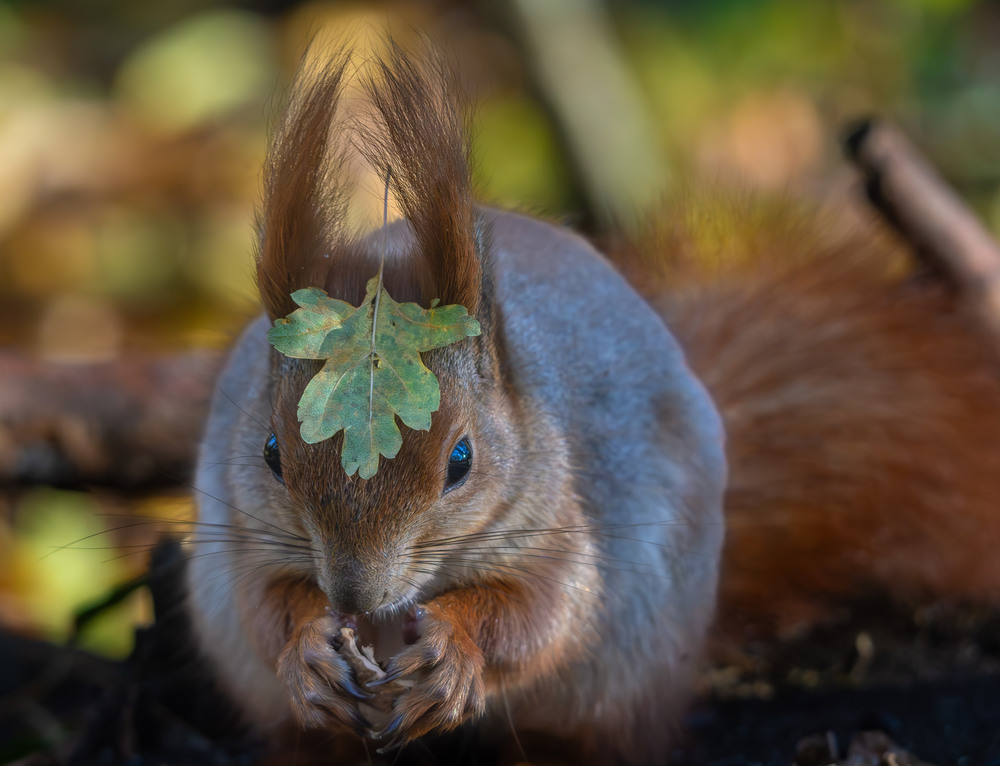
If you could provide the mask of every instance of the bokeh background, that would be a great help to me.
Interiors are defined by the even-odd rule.
[[[198,0],[146,4],[124,0],[10,0],[0,3],[0,344],[25,356],[65,365],[198,347],[223,348],[255,309],[251,271],[253,217],[268,129],[309,39],[339,39],[371,51],[388,31],[405,43],[425,35],[443,47],[460,71],[474,113],[475,181],[483,198],[598,230],[691,176],[736,178],[742,184],[817,194],[855,183],[841,158],[839,139],[846,125],[864,115],[881,115],[898,122],[993,229],[1000,230],[1000,3],[967,0],[520,0],[287,3]],[[0,624],[12,630],[61,642],[69,636],[74,615],[142,572],[158,519],[184,519],[191,509],[184,486],[143,493],[19,486],[0,491]],[[85,648],[120,657],[131,647],[132,627],[151,616],[141,589],[101,616],[77,638]],[[377,194],[370,194],[359,206],[377,209]]]

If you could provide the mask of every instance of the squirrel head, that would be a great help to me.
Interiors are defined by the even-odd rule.
[[[332,297],[357,305],[384,260],[384,286],[398,302],[461,304],[481,322],[482,335],[424,353],[423,362],[439,378],[441,401],[427,432],[401,426],[402,444],[395,458],[382,460],[374,477],[349,476],[341,466],[344,432],[317,443],[306,443],[300,434],[297,404],[321,362],[288,358],[275,351],[270,360],[273,385],[272,433],[263,447],[276,481],[283,482],[299,527],[313,542],[318,582],[336,609],[344,613],[391,611],[410,603],[426,580],[441,576],[435,555],[425,551],[428,541],[482,529],[489,521],[517,462],[516,411],[503,383],[488,257],[488,234],[477,213],[469,179],[467,138],[454,90],[442,67],[418,64],[394,44],[373,75],[363,81],[373,118],[367,125],[353,126],[352,143],[388,183],[405,219],[361,239],[345,231],[344,126],[337,119],[348,59],[344,57],[318,70],[303,69],[266,163],[264,207],[260,216],[257,279],[264,306],[273,321],[296,309],[290,293],[305,287],[320,287]]]

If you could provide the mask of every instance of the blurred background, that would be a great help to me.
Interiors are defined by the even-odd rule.
[[[474,112],[475,180],[482,198],[599,231],[613,218],[623,219],[687,177],[725,177],[753,187],[802,190],[819,196],[852,182],[838,143],[846,125],[861,116],[882,115],[898,122],[995,231],[1000,228],[1000,3],[969,0],[455,0],[352,3],[190,0],[146,4],[123,0],[9,0],[0,3],[0,345],[0,395],[17,373],[12,354],[72,371],[75,365],[195,348],[222,349],[255,310],[251,273],[253,219],[268,131],[308,40],[335,37],[369,50],[388,31],[406,44],[425,34],[443,47],[458,68]],[[168,478],[154,490],[7,485],[0,494],[0,624],[15,632],[61,642],[70,635],[74,616],[142,572],[158,519],[184,519],[190,511],[189,490]],[[76,636],[80,645],[114,658],[131,648],[132,626],[150,618],[149,598],[139,589]]]

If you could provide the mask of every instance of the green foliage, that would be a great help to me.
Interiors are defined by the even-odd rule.
[[[504,206],[553,211],[572,209],[574,202],[573,183],[564,152],[552,130],[552,126],[542,107],[526,95],[506,93],[481,103],[476,110],[477,123],[474,148],[476,160],[471,167],[477,187],[484,189],[492,204]]]
[[[16,544],[9,547],[0,539],[0,555],[4,563],[0,570],[0,580],[10,580],[19,594],[17,602],[40,633],[50,640],[63,641],[71,635],[74,618],[80,604],[100,601],[108,592],[137,574],[129,562],[109,555],[109,541],[102,536],[105,531],[96,517],[98,506],[93,498],[81,493],[42,488],[31,491],[19,500],[17,508]],[[125,609],[110,610],[92,623],[80,638],[78,646],[108,656],[125,657],[132,648],[133,633],[131,626],[137,619],[137,604],[133,602]],[[0,538],[5,537],[4,529],[0,526]]]
[[[256,14],[240,10],[219,8],[194,14],[165,29],[147,41],[126,60],[117,74],[115,84],[116,94],[125,105],[160,130],[183,130],[206,124],[266,98],[273,88],[274,75],[271,63],[272,40],[266,22]]]
[[[368,282],[365,299],[359,307],[331,298],[320,288],[305,288],[291,295],[300,308],[286,318],[276,320],[267,337],[274,347],[288,357],[325,360],[322,370],[307,385],[297,407],[303,441],[317,443],[344,431],[341,463],[349,476],[357,471],[365,480],[377,473],[379,456],[395,457],[402,443],[395,416],[412,429],[427,430],[441,400],[437,378],[423,363],[419,354],[481,333],[480,325],[460,304],[425,309],[414,303],[397,304],[375,276]]]

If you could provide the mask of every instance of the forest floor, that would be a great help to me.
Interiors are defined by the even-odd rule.
[[[967,766],[1000,766],[1000,613],[952,608],[909,613],[889,606],[873,604],[856,610],[850,618],[835,627],[814,632],[798,641],[757,646],[733,663],[714,667],[705,674],[709,693],[702,696],[686,723],[690,736],[685,747],[675,754],[674,763],[686,766],[732,766],[742,764],[817,766],[834,763],[862,766],[920,764]]]
[[[686,719],[683,743],[664,760],[676,766],[790,766],[922,766],[1000,766],[1000,614],[971,610],[926,610],[916,615],[873,604],[842,624],[795,642],[756,645],[705,671],[703,693]],[[151,581],[158,617],[155,626],[139,631],[133,656],[126,662],[112,662],[72,649],[0,633],[0,762],[29,766],[80,765],[251,766],[260,762],[259,751],[239,726],[194,659],[179,603],[178,548],[159,550],[158,572]],[[405,758],[400,763],[491,763],[489,755],[470,753],[467,744]]]

